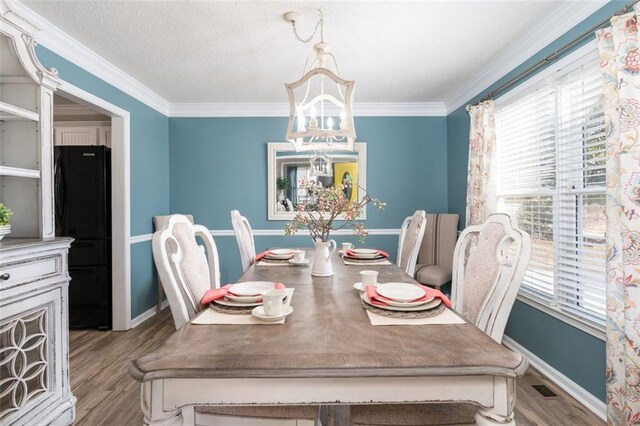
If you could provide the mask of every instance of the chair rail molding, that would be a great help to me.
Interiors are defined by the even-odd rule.
[[[254,229],[253,232],[254,236],[264,237],[273,236],[285,236],[284,229]],[[400,233],[400,229],[388,229],[379,228],[375,229],[368,229],[368,235],[375,236],[398,236]],[[130,237],[130,245],[152,240],[153,234],[143,234]],[[234,233],[232,229],[226,230],[218,230],[210,229],[209,231],[213,237],[233,237]],[[353,236],[353,231],[345,229],[343,230],[332,231],[332,235],[347,236]],[[308,234],[302,232],[291,237],[308,237]]]

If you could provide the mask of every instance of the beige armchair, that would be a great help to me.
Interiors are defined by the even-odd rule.
[[[459,214],[435,214],[431,213],[426,215],[427,223],[424,237],[420,249],[414,278],[422,284],[433,286],[439,288],[452,280],[452,269],[454,250],[457,238],[457,230],[459,219]]]

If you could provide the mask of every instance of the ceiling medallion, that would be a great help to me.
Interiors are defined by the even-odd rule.
[[[286,84],[289,99],[290,111],[286,140],[292,143],[297,151],[354,150],[354,143],[356,136],[353,118],[353,93],[355,81],[341,79],[335,58],[328,50],[328,46],[324,41],[322,11],[319,10],[320,17],[311,36],[303,40],[299,35],[296,28],[298,12],[286,12],[283,19],[291,23],[296,40],[306,43],[312,40],[320,28],[320,42],[313,46],[313,51],[306,60],[303,77],[292,83]]]

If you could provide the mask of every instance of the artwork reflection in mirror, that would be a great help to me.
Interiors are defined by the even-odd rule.
[[[269,212],[269,219],[288,219],[294,214],[298,205],[312,201],[305,188],[300,183],[305,180],[315,182],[325,187],[335,186],[341,188],[347,198],[354,202],[358,200],[358,196],[364,195],[364,190],[363,180],[359,174],[363,169],[362,165],[364,157],[364,143],[358,144],[362,152],[346,151],[340,151],[316,153],[312,152],[296,152],[287,147],[287,144],[275,143],[269,143],[269,163],[270,182],[274,182],[276,195],[275,200],[271,197],[272,190],[270,187],[269,202],[276,204]],[[277,145],[282,149],[276,149]]]

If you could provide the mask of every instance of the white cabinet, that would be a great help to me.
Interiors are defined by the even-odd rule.
[[[53,179],[52,117],[53,93],[59,85],[56,70],[45,70],[37,59],[34,49],[35,45],[32,34],[35,28],[10,11],[4,1],[0,0],[0,201],[14,211],[11,237],[50,238],[55,235],[54,222]]]
[[[38,239],[11,239],[0,241],[0,348],[2,355],[0,359],[0,376],[3,382],[0,400],[0,425],[71,424],[75,414],[75,397],[70,393],[68,363],[68,289],[67,254],[71,238],[57,238],[45,241]]]
[[[0,0],[0,201],[13,210],[11,233],[0,242],[0,425],[67,425],[73,422],[75,414],[75,401],[69,385],[68,334],[68,281],[67,253],[72,239],[55,237],[53,182],[53,137],[52,122],[53,93],[59,84],[56,70],[45,70],[35,56],[33,34],[36,29],[10,10],[4,0]]]

